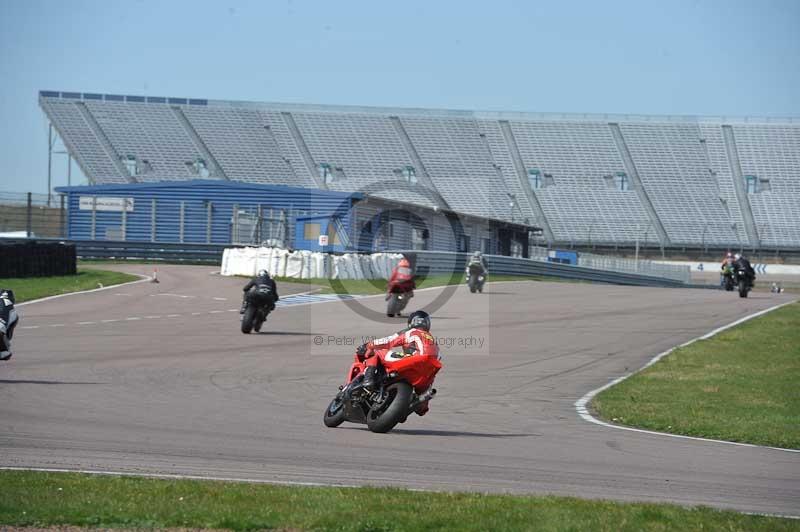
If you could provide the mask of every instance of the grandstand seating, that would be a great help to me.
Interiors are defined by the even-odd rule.
[[[731,226],[730,217],[719,200],[719,188],[709,171],[707,160],[700,142],[700,134],[697,124],[685,123],[621,123],[620,128],[636,164],[641,179],[672,242],[699,244],[706,242],[736,242],[736,237]]]
[[[39,103],[92,184],[205,178],[323,188],[345,192],[364,191],[384,198],[452,209],[467,214],[546,227],[553,243],[629,245],[637,241],[655,244],[663,234],[667,245],[800,247],[800,122],[787,120],[584,116],[269,104],[53,92],[42,91]],[[543,177],[531,187],[528,171]]]

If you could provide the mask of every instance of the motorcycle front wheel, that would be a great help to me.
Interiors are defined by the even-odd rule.
[[[343,401],[340,393],[331,401],[324,414],[323,421],[326,426],[332,428],[339,426],[343,422],[345,421],[345,416],[344,401]]]
[[[367,426],[373,432],[380,433],[384,433],[388,432],[403,419],[407,416],[410,403],[413,391],[411,386],[405,382],[397,382],[386,387],[384,399],[373,406],[366,416]]]
[[[747,282],[745,280],[741,280],[740,279],[738,289],[740,298],[747,298],[748,292]]]

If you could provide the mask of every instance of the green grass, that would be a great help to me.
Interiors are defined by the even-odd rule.
[[[426,493],[395,489],[299,487],[206,481],[185,481],[56,473],[1,471],[0,478],[3,492],[0,498],[0,525],[37,527],[67,525],[90,527],[139,528],[190,527],[242,530],[267,529],[365,531],[407,531],[452,530],[467,531],[506,530],[679,531],[688,530],[765,531],[800,530],[800,521],[741,514],[704,508],[687,508],[663,504],[621,503],[558,497],[538,497],[449,493]]]
[[[386,279],[373,279],[363,280],[343,279],[339,280],[322,278],[310,279],[279,278],[275,279],[279,283],[294,283],[318,285],[322,287],[319,293],[340,293],[365,295],[382,294],[386,292],[387,283]],[[449,275],[432,275],[422,279],[417,279],[417,289],[443,286],[453,284],[465,284],[463,275],[456,275],[454,279]],[[503,281],[529,281],[554,280],[549,278],[537,277],[529,277],[505,275],[491,275],[488,283]]]
[[[86,268],[79,268],[76,275],[25,278],[14,278],[0,279],[0,287],[13,289],[18,303],[49,296],[98,288],[100,284],[107,286],[133,281],[140,277],[124,273]]]
[[[647,369],[602,392],[594,399],[592,406],[602,418],[616,423],[664,432],[795,449],[800,448],[800,315],[800,303],[794,303],[719,334],[675,351]]]

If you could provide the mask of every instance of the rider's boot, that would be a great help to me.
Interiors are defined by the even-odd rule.
[[[362,385],[364,389],[370,391],[374,391],[377,384],[377,375],[378,371],[376,366],[368,366],[365,370]]]

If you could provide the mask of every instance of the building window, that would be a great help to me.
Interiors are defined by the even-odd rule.
[[[615,181],[617,186],[617,190],[624,191],[630,190],[629,178],[625,172],[617,172]]]
[[[136,176],[138,173],[138,169],[137,164],[136,157],[132,155],[128,155],[121,158],[123,164],[126,170],[130,176]]]
[[[361,223],[361,232],[363,233],[367,233],[372,234],[372,221],[370,220]]]
[[[465,252],[469,251],[470,247],[470,236],[461,234],[459,237],[458,244],[458,252]]]
[[[424,250],[428,249],[429,232],[428,229],[420,228],[413,228],[412,233],[412,248],[415,250]]]
[[[191,173],[197,175],[202,178],[208,178],[210,174],[206,161],[201,158],[199,158],[193,161],[185,163]]]
[[[333,183],[334,179],[332,170],[329,164],[325,163],[321,163],[319,166],[320,177],[324,184],[328,184]]]
[[[539,169],[534,168],[528,170],[528,176],[530,187],[535,190],[542,187],[542,181],[541,174]]]
[[[482,249],[483,253],[488,254],[492,254],[491,243],[491,239],[489,238],[483,238],[482,241]]]
[[[416,172],[413,166],[405,166],[402,174],[404,179],[411,184],[416,184],[417,182]]]
[[[745,175],[746,190],[748,194],[755,194],[757,191],[757,180],[756,176],[750,175]]]
[[[311,240],[316,241],[320,235],[321,231],[321,223],[308,223],[308,222],[304,224],[303,236],[304,240]]]

